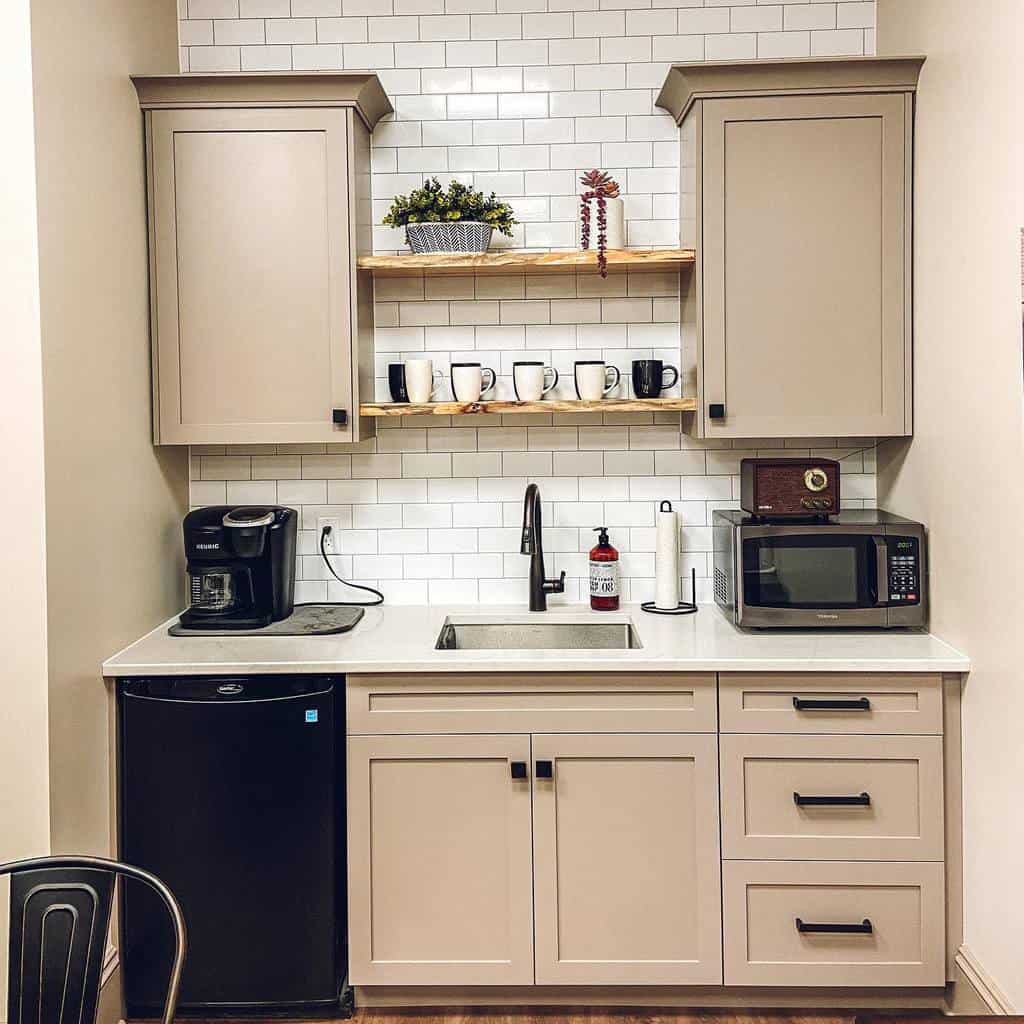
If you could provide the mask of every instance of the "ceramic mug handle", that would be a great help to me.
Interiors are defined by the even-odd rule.
[[[606,383],[603,392],[604,395],[608,395],[613,390],[618,387],[620,380],[620,370],[615,366],[606,366],[606,382],[608,373],[612,375],[612,380]]]
[[[545,367],[543,373],[546,377],[549,371],[552,375],[551,383],[543,387],[541,392],[542,396],[547,394],[557,386],[559,379],[559,372],[553,367]]]
[[[490,374],[490,380],[486,383],[482,383],[481,390],[481,397],[494,388],[496,381],[496,375],[494,370],[488,367],[483,367],[481,370],[482,381],[486,379],[486,375]]]
[[[676,385],[679,379],[679,370],[673,366],[669,365],[663,368],[663,378],[661,386],[662,391],[666,390]],[[664,380],[664,375],[670,373],[671,373],[672,379],[666,383]]]
[[[444,376],[441,371],[434,369],[432,376],[432,389],[430,395],[430,399],[433,400],[437,397],[444,383]]]

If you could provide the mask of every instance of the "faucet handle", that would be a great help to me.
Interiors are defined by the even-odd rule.
[[[566,572],[563,570],[557,580],[549,580],[545,581],[544,588],[546,592],[551,593],[560,594],[565,592],[565,584]]]

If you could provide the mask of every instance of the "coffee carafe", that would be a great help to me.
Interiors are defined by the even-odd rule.
[[[255,629],[288,617],[294,606],[295,558],[298,513],[293,509],[273,506],[211,506],[191,511],[183,521],[183,534],[189,581],[190,606],[180,617],[181,624],[191,629]]]

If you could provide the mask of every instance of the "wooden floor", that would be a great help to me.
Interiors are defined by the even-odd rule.
[[[862,1011],[787,1012],[783,1011],[753,1012],[730,1012],[724,1011],[688,1012],[642,1009],[616,1009],[579,1007],[567,1009],[525,1009],[504,1008],[500,1011],[456,1008],[413,1010],[365,1009],[357,1012],[351,1023],[341,1020],[320,1020],[315,1024],[949,1024],[951,1018],[936,1012],[884,1012]],[[990,1017],[957,1016],[955,1024],[993,1024]],[[282,1019],[255,1020],[250,1018],[244,1024],[291,1024]],[[229,1024],[222,1021],[188,1021],[187,1024]],[[1003,1022],[1024,1021],[1023,1017],[1004,1017]]]

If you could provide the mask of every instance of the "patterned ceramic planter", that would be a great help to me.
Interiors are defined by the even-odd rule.
[[[482,253],[488,250],[493,229],[491,225],[480,222],[439,222],[411,223],[406,225],[406,234],[408,243],[413,253],[448,252]]]

